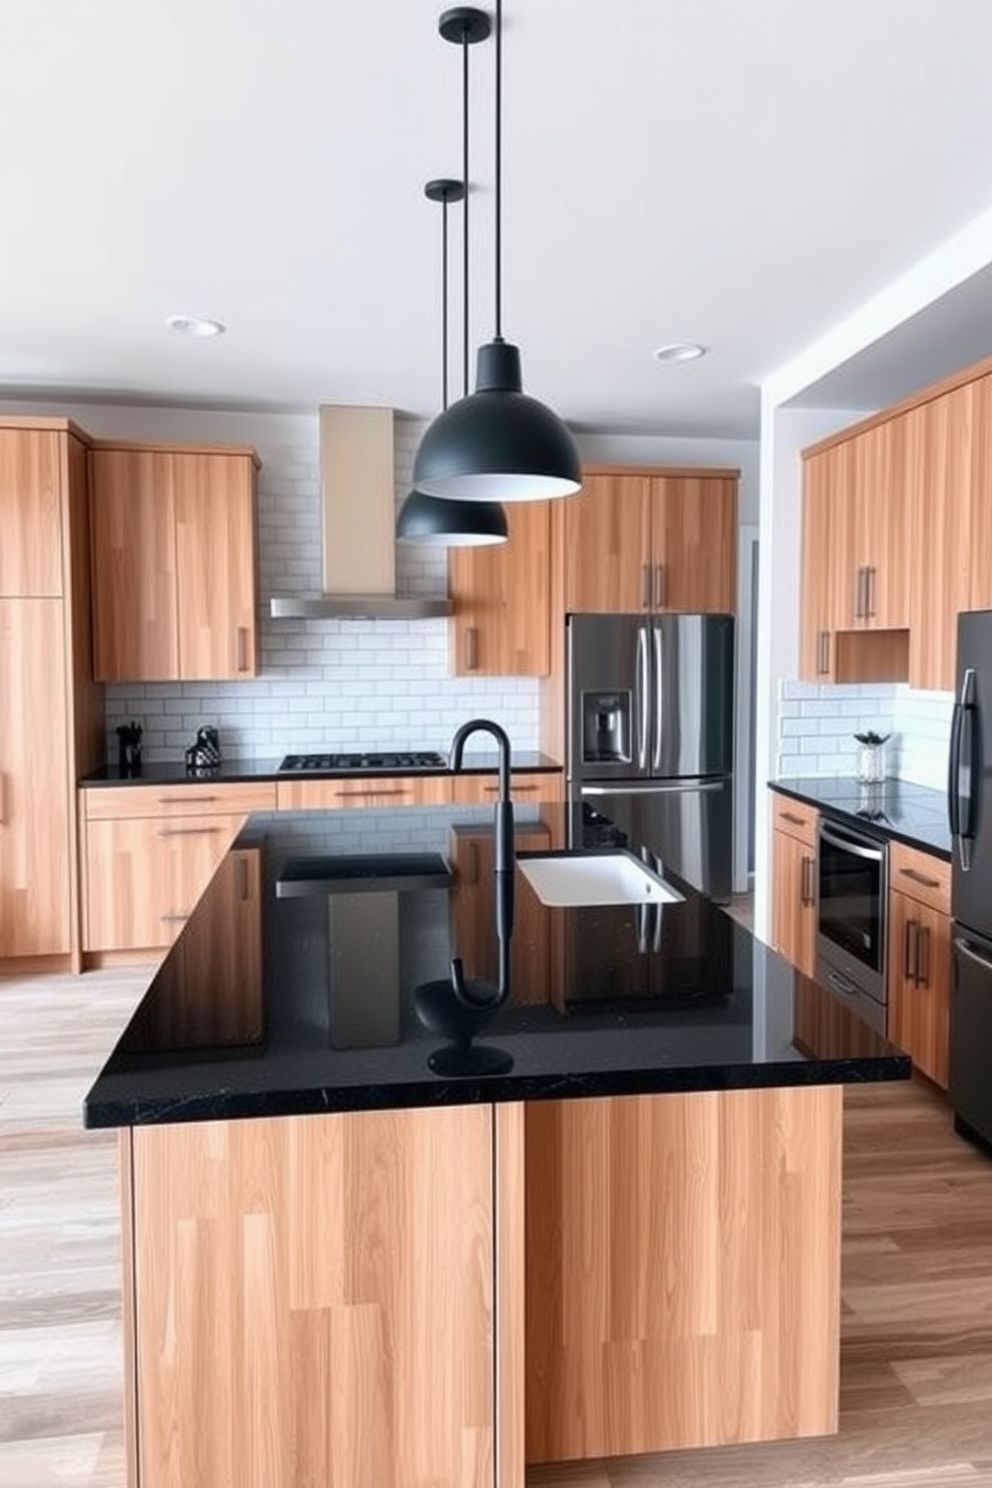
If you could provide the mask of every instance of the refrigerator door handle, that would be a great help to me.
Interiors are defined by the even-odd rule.
[[[637,743],[637,765],[639,770],[644,771],[647,766],[649,714],[649,676],[648,633],[646,625],[639,625],[637,633],[636,654],[636,701],[638,742]]]
[[[972,841],[974,834],[972,782],[974,775],[975,668],[967,668],[963,675],[959,698],[953,709],[949,755],[948,800],[949,829],[958,849],[959,860],[962,871],[969,871],[972,864]],[[966,777],[966,788],[962,790],[962,777]]]
[[[976,952],[963,937],[955,937],[953,943],[954,947],[959,953],[979,966],[985,971],[992,974],[992,960]]]
[[[663,665],[662,636],[659,628],[656,624],[652,629],[653,671],[654,677],[652,770],[656,773],[660,770],[662,754],[663,686]]]
[[[638,795],[708,793],[724,789],[727,783],[726,778],[698,781],[689,781],[675,780],[668,782],[655,781],[650,784],[624,784],[580,785],[580,793],[582,797],[632,796]]]

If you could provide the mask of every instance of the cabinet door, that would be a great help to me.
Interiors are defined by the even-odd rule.
[[[557,802],[562,799],[562,778],[560,772],[521,772],[511,773],[511,795],[515,802],[533,802],[540,803]],[[497,776],[495,770],[490,774],[458,774],[451,778],[451,800],[456,804],[478,804],[493,803],[498,795],[499,787]]]
[[[833,681],[835,659],[832,565],[836,560],[833,554],[836,512],[836,487],[839,462],[837,453],[840,445],[806,456],[803,468],[803,505],[801,594],[800,676],[808,681]]]
[[[256,675],[256,577],[255,466],[250,456],[178,452],[173,455],[177,613],[179,675],[184,679],[221,679]]]
[[[277,806],[279,810],[308,810],[365,807],[385,807],[446,804],[451,800],[451,778],[448,774],[435,776],[353,777],[343,779],[281,780],[277,783]]]
[[[651,479],[651,525],[652,607],[668,611],[731,613],[735,612],[736,576],[737,481],[711,477],[663,476]]]
[[[455,828],[452,833],[452,860],[455,872],[451,901],[451,954],[462,958],[467,978],[479,978],[498,986],[498,948],[493,911],[494,837],[492,829],[483,828],[468,830]],[[521,888],[518,874],[510,958],[510,1003],[515,1006],[532,1004],[545,1005],[553,999],[550,972],[550,912],[531,891]],[[546,851],[552,844],[552,830],[541,821],[518,828],[514,835],[515,851]]]
[[[652,576],[649,539],[651,480],[645,476],[619,473],[585,475],[582,490],[564,503],[564,602],[566,611],[602,613],[635,611],[649,608],[652,602]]]
[[[0,596],[56,597],[63,593],[62,575],[60,454],[64,437],[53,431],[6,429],[0,431]]]
[[[948,1088],[949,991],[951,970],[950,917],[900,892],[892,891],[889,896],[888,993],[888,1036],[911,1056],[916,1067],[942,1088]]]
[[[992,515],[989,504],[989,494],[992,489],[992,373],[969,384],[971,399],[971,421],[968,440],[970,455],[967,487],[969,492],[967,529],[968,577],[968,598],[966,603],[959,605],[960,609],[992,609]],[[950,689],[954,686],[953,665],[948,680],[939,685]]]
[[[816,911],[815,884],[815,851],[805,842],[777,829],[773,834],[772,944],[774,949],[784,956],[808,976],[813,976],[815,963]]]
[[[909,685],[919,688],[953,690],[957,612],[968,607],[970,527],[967,498],[971,487],[973,390],[965,385],[902,416],[912,500],[910,566],[912,578],[909,654]]]
[[[861,622],[870,629],[908,629],[910,604],[910,553],[911,495],[905,440],[908,427],[901,418],[891,418],[856,437],[853,442],[854,476],[857,493],[857,565],[864,570]]]
[[[505,544],[452,550],[449,555],[449,589],[454,609],[451,625],[451,671],[457,675],[548,675],[550,668],[550,510],[547,502],[511,504],[507,509],[509,537]]]
[[[153,818],[91,821],[86,824],[86,916],[84,948],[88,951],[154,948],[169,946],[181,930],[244,821],[244,815],[218,816],[179,820]]]
[[[174,458],[166,451],[95,449],[91,453],[94,655],[95,675],[102,680],[176,680],[180,676],[176,576]]]
[[[131,1024],[132,1042],[155,1049],[254,1044],[263,1036],[261,914],[261,848],[231,850],[222,861],[200,901],[199,912],[192,918],[181,940],[161,967],[152,993],[141,1006],[140,1019]]]
[[[63,603],[60,599],[0,599],[0,957],[65,954],[71,950],[69,898],[70,885],[69,794],[64,656]]]

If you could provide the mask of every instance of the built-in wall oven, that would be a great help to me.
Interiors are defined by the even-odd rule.
[[[817,979],[857,1006],[860,1016],[879,1032],[886,1032],[886,923],[888,846],[886,840],[824,815],[820,820],[818,835],[817,956]]]

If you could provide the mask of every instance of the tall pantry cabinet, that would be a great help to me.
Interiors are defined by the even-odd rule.
[[[0,418],[0,967],[10,970],[25,965],[80,968],[80,952],[75,795],[77,776],[99,766],[103,756],[104,690],[93,681],[89,583],[87,455],[85,436],[65,418]]]

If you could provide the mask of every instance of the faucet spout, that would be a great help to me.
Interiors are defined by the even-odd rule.
[[[453,738],[450,753],[450,768],[455,774],[462,769],[464,748],[467,739],[476,732],[487,732],[496,740],[499,753],[499,795],[501,801],[510,802],[511,748],[509,738],[502,726],[490,719],[480,718],[468,721],[459,727]]]

